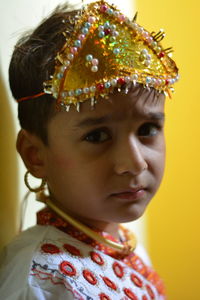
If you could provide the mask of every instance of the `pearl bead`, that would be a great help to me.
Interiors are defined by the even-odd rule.
[[[92,61],[93,57],[93,55],[89,54],[87,55],[86,56],[86,60],[88,61]]]
[[[98,71],[98,67],[95,65],[91,67],[91,71],[93,72],[97,72]]]
[[[120,49],[118,48],[114,48],[113,53],[116,55],[120,53]]]
[[[123,15],[119,15],[118,18],[120,22],[121,22],[125,21],[126,17]]]
[[[96,21],[96,18],[94,16],[90,16],[88,19],[88,22],[92,24]]]
[[[113,9],[109,8],[107,11],[108,14],[112,15],[113,13]]]
[[[72,90],[68,92],[69,97],[70,96],[74,96],[74,91]]]
[[[113,23],[110,27],[111,30],[115,31],[116,29],[116,25],[114,24]]]
[[[130,82],[130,78],[131,77],[127,76],[124,78],[126,83],[129,83]]]
[[[97,91],[96,90],[96,86],[92,86],[91,88],[90,86],[90,91],[93,92]]]
[[[138,28],[138,24],[134,22],[132,25],[132,28],[135,30],[139,29]]]
[[[100,38],[103,38],[105,36],[105,32],[104,31],[100,31],[98,35],[99,35]]]
[[[147,49],[144,49],[140,52],[143,54],[148,54],[148,53]]]
[[[140,28],[139,26],[138,31],[140,34],[143,34],[144,30],[141,26]]]
[[[119,34],[119,32],[117,31],[113,31],[112,34],[113,36],[117,37]]]
[[[131,80],[138,80],[138,75],[137,74],[133,74],[131,77]]]
[[[85,39],[85,35],[83,34],[81,34],[78,36],[79,40],[83,41]]]
[[[74,54],[73,53],[69,53],[67,56],[67,57],[71,62],[74,58]]]
[[[117,84],[117,79],[112,79],[111,82],[111,84],[114,88]]]
[[[82,94],[82,89],[76,89],[75,91],[75,95],[79,96],[80,95]]]
[[[120,15],[119,11],[114,11],[114,16],[118,17]]]
[[[71,47],[70,51],[72,52],[70,53],[76,54],[78,50],[77,47]]]
[[[110,28],[110,24],[109,21],[106,21],[104,24],[104,28],[106,29]]]
[[[87,29],[89,28],[83,27],[81,31],[83,34],[88,34],[89,30]]]
[[[91,23],[87,22],[84,24],[84,28],[90,29],[89,28],[91,27]]]
[[[147,76],[146,78],[146,82],[148,85],[151,81],[151,77]]]
[[[147,54],[146,57],[147,60],[151,60],[151,55],[149,54]]]
[[[65,60],[64,63],[65,66],[68,66],[72,63],[68,60]]]
[[[60,72],[63,73],[65,71],[67,67],[65,66],[61,66],[60,68]]]
[[[56,75],[58,79],[60,79],[64,76],[63,75],[62,73],[57,73],[57,75]]]
[[[95,66],[99,64],[99,63],[98,59],[94,58],[93,60],[92,58],[92,64]]]
[[[104,31],[104,26],[100,25],[98,28],[99,31]]]
[[[109,81],[104,84],[105,88],[110,88],[111,84]]]
[[[81,45],[81,41],[79,40],[75,40],[74,44],[76,47],[80,47]]]
[[[84,93],[87,94],[88,94],[90,90],[89,89],[88,87],[85,87],[83,90]]]

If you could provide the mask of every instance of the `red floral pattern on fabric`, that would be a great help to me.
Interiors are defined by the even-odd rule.
[[[104,261],[102,257],[101,257],[99,253],[92,251],[91,250],[90,255],[92,260],[99,265],[104,265]]]
[[[129,299],[134,300],[138,300],[138,298],[133,292],[133,291],[127,288],[124,288],[124,292]]]
[[[78,257],[82,256],[80,250],[73,246],[69,244],[65,244],[64,243],[63,248],[69,252],[71,254],[75,256],[80,256]]]
[[[148,300],[147,296],[145,295],[143,295],[142,298],[142,300]]]
[[[111,300],[111,298],[107,295],[104,293],[103,293],[99,294],[99,296],[100,300]]]
[[[76,274],[76,270],[74,266],[69,262],[67,261],[62,261],[64,262],[60,263],[59,267],[62,273],[68,276],[75,276]]]
[[[105,284],[109,287],[114,290],[117,290],[117,285],[111,280],[107,277],[103,276],[102,277],[102,278]]]
[[[159,294],[165,295],[165,288],[163,282],[157,273],[149,267],[145,265],[141,258],[137,256],[134,252],[129,255],[125,255],[120,253],[121,252],[116,251],[111,248],[97,242],[90,238],[85,234],[66,222],[49,208],[46,208],[41,211],[37,213],[37,224],[42,225],[50,225],[55,227],[77,239],[85,243],[114,258],[123,262],[130,267],[138,272],[143,276],[150,282],[155,286]],[[105,232],[96,231],[100,234],[110,240],[120,243],[117,239]],[[125,236],[128,229],[123,228]]]
[[[50,243],[45,243],[47,244],[43,244],[41,247],[42,252],[44,252],[50,254],[56,254],[60,253],[60,249],[55,245]]]
[[[113,266],[113,270],[116,276],[120,278],[122,278],[124,275],[124,270],[122,266],[117,262],[114,262],[112,268]]]
[[[131,276],[131,281],[137,286],[141,288],[143,287],[143,283],[141,279],[136,275],[134,274],[135,273],[131,274],[130,278]]]
[[[152,289],[149,285],[145,285],[146,288],[149,295],[152,300],[155,299],[155,295]]]
[[[84,277],[90,284],[95,285],[97,282],[97,280],[95,276],[91,271],[87,270],[83,270],[83,275]]]

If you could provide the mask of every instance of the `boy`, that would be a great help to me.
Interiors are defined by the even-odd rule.
[[[103,1],[98,1],[87,6],[83,10],[68,12],[63,8],[58,9],[29,36],[22,39],[17,45],[12,58],[9,71],[12,94],[19,101],[19,119],[22,128],[17,139],[17,148],[28,170],[25,176],[25,182],[28,188],[37,193],[37,198],[47,204],[47,208],[38,213],[37,225],[18,236],[15,241],[8,246],[3,258],[4,262],[1,269],[1,299],[135,299],[165,299],[163,283],[150,265],[148,259],[136,243],[133,235],[118,224],[138,219],[158,189],[163,175],[165,158],[164,125],[164,112],[165,94],[169,93],[178,77],[176,65],[169,57],[170,48],[164,50],[159,43],[164,36],[163,32],[151,35],[134,21],[132,22],[113,6]],[[41,186],[35,189],[30,187],[28,180],[29,173],[42,180]],[[43,192],[47,185],[49,195]]]

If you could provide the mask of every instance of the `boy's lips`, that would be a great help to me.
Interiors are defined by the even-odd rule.
[[[128,200],[132,201],[134,200],[138,200],[144,196],[146,192],[146,189],[142,186],[141,186],[134,188],[135,189],[131,188],[125,189],[115,193],[111,194],[111,196],[116,198]]]

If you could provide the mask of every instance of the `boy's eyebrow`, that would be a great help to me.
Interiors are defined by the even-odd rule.
[[[82,127],[89,127],[97,125],[100,125],[104,123],[109,123],[124,120],[125,118],[121,113],[121,115],[117,117],[112,114],[107,114],[107,115],[100,117],[94,118],[96,117],[89,117],[82,120],[74,126],[75,128]],[[137,119],[143,119],[149,121],[158,120],[163,121],[165,118],[165,114],[161,112],[156,112],[158,113],[152,112],[146,114],[144,114],[146,113],[137,115]]]

